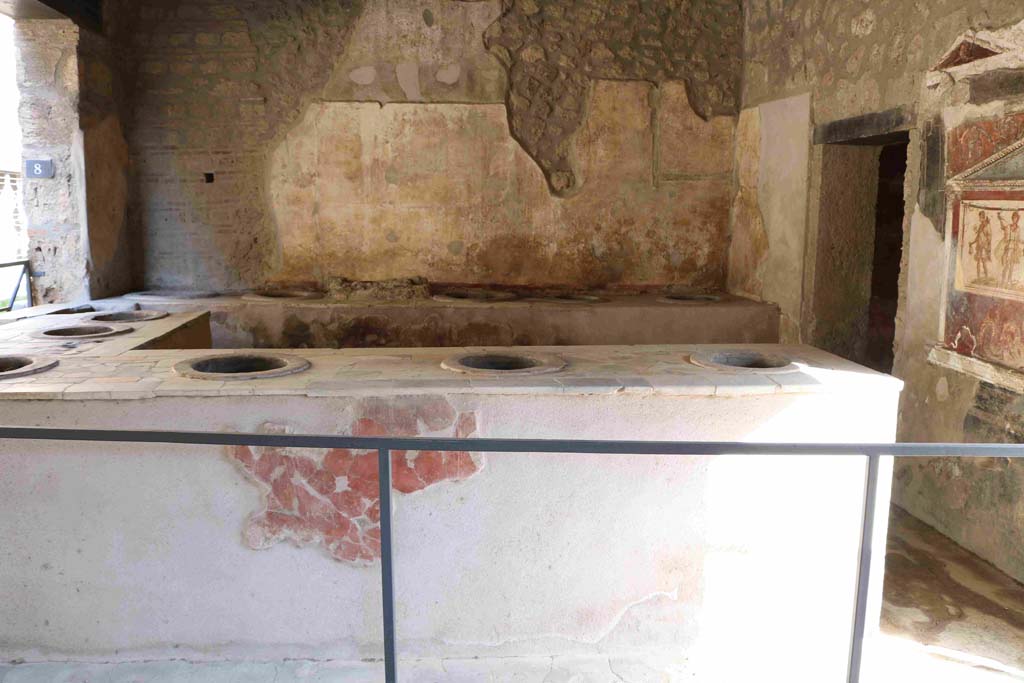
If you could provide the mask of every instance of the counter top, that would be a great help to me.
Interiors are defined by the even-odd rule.
[[[797,371],[781,374],[727,373],[692,364],[690,354],[700,351],[735,349],[735,345],[655,345],[649,346],[583,346],[519,348],[524,351],[554,354],[567,361],[564,371],[543,375],[504,377],[469,376],[441,368],[442,361],[461,352],[484,351],[480,348],[373,349],[131,350],[107,356],[79,354],[61,356],[58,367],[36,375],[0,380],[0,399],[76,400],[91,399],[142,399],[166,396],[214,396],[301,395],[310,396],[401,395],[465,393],[482,394],[664,394],[684,396],[731,396],[757,394],[869,391],[900,391],[903,382],[808,346],[746,345],[742,348],[786,356],[798,365]],[[240,381],[215,381],[180,377],[172,367],[181,361],[216,353],[279,353],[303,357],[312,363],[308,371],[283,377]],[[487,348],[486,352],[515,353],[516,348]]]

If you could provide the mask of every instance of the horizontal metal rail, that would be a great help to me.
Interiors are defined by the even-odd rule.
[[[983,457],[1024,458],[1024,445],[1011,444],[885,443],[848,444],[844,443],[666,442],[662,441],[577,440],[404,437],[359,437],[339,435],[233,433],[193,431],[114,430],[0,426],[0,439],[232,446],[250,446],[330,449],[340,448],[378,452],[380,506],[382,611],[383,620],[385,682],[398,682],[394,590],[394,556],[391,496],[392,492],[391,453],[395,451],[450,451],[552,454],[606,454],[672,456],[760,455],[861,457],[867,459],[860,539],[856,595],[848,663],[848,683],[860,683],[867,626],[867,606],[869,591],[875,578],[871,576],[873,533],[876,515],[880,458],[884,456],[913,457]]]
[[[414,437],[363,437],[318,434],[276,434],[188,431],[85,429],[38,427],[0,426],[0,438],[72,441],[157,443],[195,445],[240,445],[274,447],[343,448],[362,450],[426,450],[484,452],[525,452],[559,454],[572,453],[643,455],[783,455],[806,456],[830,455],[843,456],[890,455],[900,457],[989,457],[1024,458],[1024,444],[878,443],[786,443],[593,440]]]

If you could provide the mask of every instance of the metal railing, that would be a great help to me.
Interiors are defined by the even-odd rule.
[[[12,293],[9,300],[5,305],[0,298],[0,312],[10,311],[13,310],[21,291],[22,283],[25,283],[26,303],[26,307],[33,307],[33,302],[30,277],[31,277],[29,260],[21,260],[4,263],[0,263],[0,272],[12,268],[19,268],[18,277],[14,284]]]
[[[336,448],[377,451],[380,501],[381,571],[385,683],[398,683],[396,644],[391,494],[392,490],[391,451],[447,451],[552,454],[594,454],[666,456],[767,455],[861,457],[866,459],[867,468],[864,491],[856,597],[848,666],[848,683],[861,683],[869,590],[877,579],[871,572],[874,523],[878,513],[887,514],[887,510],[876,510],[880,459],[885,456],[908,457],[985,457],[1024,458],[1024,444],[945,444],[913,443],[891,444],[819,444],[785,443],[619,441],[519,439],[354,437],[350,436],[126,430],[70,429],[34,427],[0,427],[0,439],[71,441],[330,449]]]

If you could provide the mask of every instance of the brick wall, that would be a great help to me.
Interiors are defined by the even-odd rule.
[[[154,287],[209,287],[234,290],[261,283],[277,255],[274,232],[268,216],[264,189],[266,156],[277,130],[297,114],[305,97],[326,81],[331,63],[341,50],[359,3],[305,2],[253,2],[214,0],[171,2],[148,0],[137,4],[137,20],[121,28],[120,39],[128,41],[136,71],[132,74],[134,111],[129,131],[129,143],[135,175],[133,217],[142,238],[146,285]]]
[[[79,131],[77,106],[80,91],[77,54],[79,30],[72,22],[64,20],[21,20],[15,23],[15,42],[17,50],[17,79],[21,99],[19,112],[24,156],[28,158],[53,159],[56,175],[53,179],[25,179],[23,190],[26,229],[29,241],[29,257],[32,261],[34,294],[36,302],[71,301],[88,298],[87,246],[85,236],[85,226],[82,139]]]

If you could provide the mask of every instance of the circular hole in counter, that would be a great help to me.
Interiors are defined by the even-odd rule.
[[[62,339],[73,340],[103,338],[131,332],[134,328],[127,326],[85,325],[72,325],[47,329],[33,335],[38,338],[49,339]]]
[[[688,304],[692,305],[699,304],[714,303],[722,301],[722,297],[717,295],[709,294],[689,294],[682,293],[678,294],[670,294],[660,297],[659,301],[672,304]]]
[[[799,371],[801,369],[789,358],[779,354],[762,352],[753,350],[734,349],[716,351],[698,352],[691,355],[691,360],[694,364],[707,368],[725,372],[759,374],[775,374]]]
[[[196,379],[219,380],[244,380],[279,377],[301,372],[309,368],[311,364],[308,360],[296,356],[246,353],[207,356],[183,361],[174,366],[175,372],[182,376]]]
[[[268,289],[260,290],[243,295],[243,300],[252,300],[261,301],[286,299],[295,300],[312,300],[324,298],[324,293],[319,291],[312,290],[292,289],[280,289],[274,288]]]
[[[219,297],[220,293],[215,291],[199,290],[143,290],[145,291],[134,292],[124,295],[124,298],[135,300],[171,300],[212,298]]]
[[[154,310],[124,310],[98,314],[88,318],[93,321],[104,322],[143,322],[161,319],[166,317],[170,314],[166,311]]]
[[[39,373],[53,368],[58,364],[58,360],[18,355],[0,355],[0,380],[26,376]]]
[[[96,309],[90,305],[81,305],[79,306],[69,307],[50,312],[46,315],[64,315],[79,314],[95,312]]]
[[[431,296],[435,301],[446,302],[462,302],[489,303],[509,301],[515,300],[519,298],[517,294],[508,291],[484,289],[468,288],[450,288]]]
[[[503,376],[510,375],[514,376],[544,374],[561,371],[567,365],[563,358],[550,354],[492,352],[459,353],[442,361],[442,368],[455,372],[478,375]]]
[[[531,301],[541,303],[570,304],[591,304],[606,303],[608,299],[595,295],[579,293],[565,293],[563,294],[541,295],[528,298]]]

